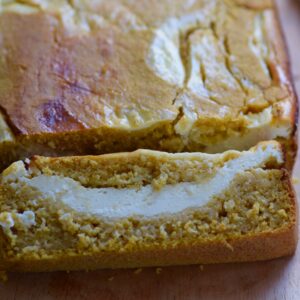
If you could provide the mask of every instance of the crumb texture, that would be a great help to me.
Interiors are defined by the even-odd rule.
[[[166,250],[176,249],[184,245],[210,245],[213,241],[227,244],[241,238],[251,239],[263,234],[271,234],[292,228],[295,221],[295,210],[293,196],[288,176],[282,167],[283,161],[279,143],[263,143],[247,152],[230,151],[223,154],[213,155],[197,153],[171,154],[143,150],[127,154],[116,154],[92,157],[85,157],[84,166],[77,163],[80,157],[60,158],[49,158],[37,157],[25,166],[20,160],[2,173],[0,192],[0,216],[2,252],[3,261],[7,263],[19,262],[23,259],[30,260],[58,259],[64,257],[79,257],[102,254],[126,253],[129,255],[157,248]],[[138,189],[150,183],[157,190],[163,189],[168,184],[175,184],[179,182],[192,182],[203,186],[203,193],[198,194],[199,199],[203,198],[212,179],[217,177],[218,172],[230,177],[228,184],[219,188],[218,183],[214,182],[216,192],[209,196],[209,200],[199,204],[194,204],[178,211],[169,213],[165,212],[147,216],[137,213],[127,216],[111,217],[84,210],[79,210],[67,202],[61,200],[63,193],[50,186],[50,194],[30,184],[30,180],[43,176],[67,176],[74,173],[73,179],[90,188],[100,187],[99,180],[104,187],[110,186],[119,188],[130,187]],[[96,166],[104,172],[96,174],[100,177],[95,179],[93,170]],[[230,168],[235,168],[239,171],[229,176]],[[240,162],[240,168],[235,167]]]

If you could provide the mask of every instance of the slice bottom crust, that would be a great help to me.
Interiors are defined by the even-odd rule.
[[[264,260],[292,254],[296,246],[296,210],[295,197],[288,173],[284,168],[284,156],[278,142],[268,142],[244,152],[231,151],[214,155],[197,153],[189,154],[172,154],[143,150],[131,153],[84,157],[49,158],[37,157],[25,163],[17,162],[3,172],[1,179],[0,198],[1,252],[0,265],[2,269],[18,271],[44,271],[153,266]]]

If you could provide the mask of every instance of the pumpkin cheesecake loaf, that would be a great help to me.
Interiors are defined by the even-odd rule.
[[[172,0],[120,0],[108,1],[92,0],[26,0],[18,1],[2,0],[0,6],[0,167],[4,168],[14,161],[35,155],[54,156],[96,154],[135,150],[141,148],[173,152],[196,151],[215,153],[230,149],[245,150],[264,140],[276,139],[286,146],[288,155],[287,162],[291,169],[297,146],[294,140],[296,113],[296,100],[289,73],[287,58],[274,3],[269,0]]]
[[[5,170],[1,176],[0,197],[0,224],[1,228],[0,269],[14,271],[41,271],[131,267],[265,260],[292,254],[296,246],[296,218],[295,197],[287,171],[283,167],[284,155],[278,142],[265,142],[245,152],[230,151],[220,154],[185,153],[175,154],[145,150],[128,153],[110,154],[99,156],[71,157],[59,158],[35,157],[25,162],[18,161]]]

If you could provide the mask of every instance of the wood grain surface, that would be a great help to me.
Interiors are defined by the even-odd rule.
[[[91,300],[96,299],[199,299],[277,299],[300,300],[300,245],[297,252],[293,257],[258,263],[200,266],[174,267],[159,269],[151,268],[139,270],[114,270],[90,272],[23,274],[9,274],[8,282],[0,284],[0,299],[6,300],[15,299],[87,299]],[[291,64],[296,87],[300,96],[300,0],[278,0],[281,17],[290,52]],[[295,176],[300,178],[300,159],[298,159],[295,171]],[[296,189],[300,196],[300,185],[296,185]]]

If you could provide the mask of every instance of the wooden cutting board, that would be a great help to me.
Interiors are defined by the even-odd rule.
[[[225,299],[279,299],[296,300],[300,299],[300,245],[294,257],[275,260],[267,262],[208,266],[193,266],[156,269],[151,268],[139,270],[123,270],[86,272],[38,274],[10,274],[8,282],[0,285],[0,299],[6,300],[15,299],[42,299],[103,299],[107,300],[114,299]],[[293,74],[298,92],[300,96],[300,0],[278,0],[280,12],[290,51]],[[295,176],[300,178],[300,158],[295,169]],[[300,185],[296,185],[296,189],[300,196]]]

